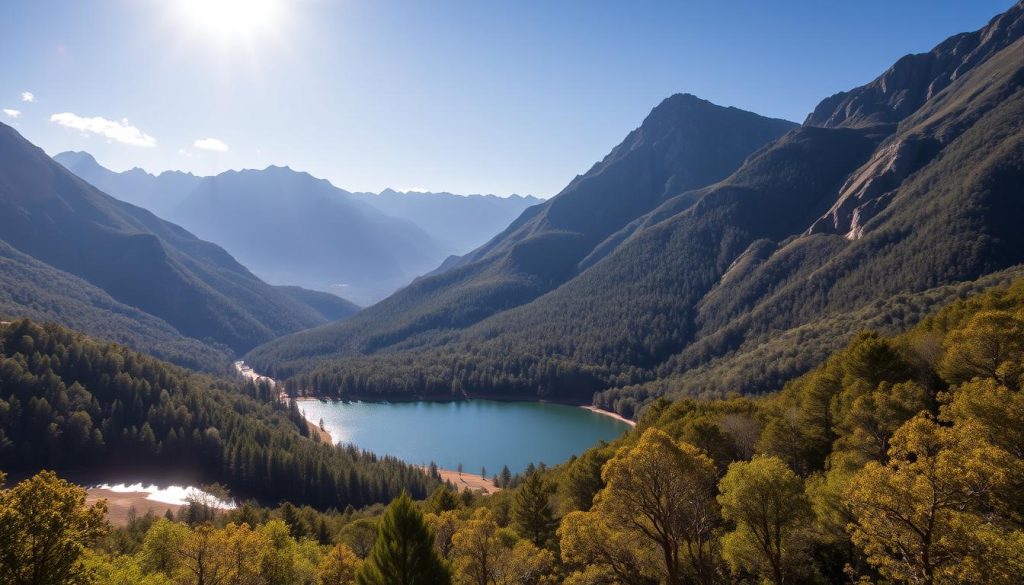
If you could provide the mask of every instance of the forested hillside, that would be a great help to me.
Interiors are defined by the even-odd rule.
[[[186,470],[197,472],[208,481],[224,482],[237,494],[273,503],[283,500],[325,508],[386,502],[405,489],[421,498],[434,483],[420,470],[393,459],[319,443],[310,438],[307,424],[293,404],[291,408],[280,405],[268,385],[243,385],[194,374],[115,344],[97,342],[58,326],[23,320],[0,326],[0,468],[6,471],[61,470]]]
[[[25,271],[8,271],[4,288],[21,292],[10,295],[0,311],[10,316],[30,315],[56,319],[67,324],[86,324],[91,333],[130,343],[140,342],[135,346],[190,365],[201,365],[189,347],[203,342],[211,354],[222,353],[225,346],[236,353],[283,334],[327,322],[317,310],[261,281],[219,247],[205,241],[143,209],[121,202],[80,180],[8,126],[0,125],[0,235],[8,262],[26,263],[25,257],[32,257],[36,268]],[[38,300],[24,296],[40,285],[31,281],[41,265],[61,274],[57,281],[85,281],[118,303],[148,315],[140,321],[131,312],[118,307],[120,317],[100,326],[95,315],[109,310],[110,301],[94,291],[79,295],[82,285],[71,285],[67,291],[51,282]],[[155,322],[161,321],[177,331],[174,335]],[[153,336],[146,335],[152,324]],[[21,313],[26,306],[32,313]]]
[[[837,583],[931,585],[1018,585],[1024,570],[1024,530],[1020,519],[1024,470],[1024,279],[967,298],[931,315],[907,333],[893,338],[866,331],[812,372],[788,382],[780,392],[758,398],[658,400],[649,406],[634,430],[615,443],[599,445],[556,469],[530,468],[495,495],[458,494],[441,485],[418,505],[401,496],[386,509],[321,513],[286,504],[270,510],[250,504],[215,517],[195,503],[173,519],[138,518],[102,539],[101,509],[83,506],[84,494],[46,473],[0,493],[0,514],[18,537],[0,541],[0,576],[70,566],[76,574],[111,583],[198,583],[197,572],[268,585],[420,582],[399,577],[401,566],[433,584],[570,585],[676,585]],[[86,556],[30,555],[23,541],[94,547]],[[34,492],[65,509],[59,530],[43,531]]]
[[[766,118],[734,108],[721,107],[690,95],[675,95],[658,105],[635,131],[590,170],[575,179],[556,196],[523,212],[505,231],[480,248],[458,260],[448,261],[439,273],[421,279],[348,322],[297,335],[260,349],[249,356],[257,365],[282,377],[315,366],[327,357],[352,356],[432,342],[446,337],[451,330],[467,327],[502,311],[528,303],[576,276],[597,245],[632,221],[680,192],[709,185],[728,176],[751,154],[795,126],[790,122]]]
[[[467,257],[468,263],[421,282],[351,322],[286,337],[252,351],[250,361],[259,368],[292,379],[292,388],[345,395],[488,393],[586,398],[599,391],[598,400],[627,414],[659,393],[712,394],[761,392],[809,368],[849,340],[870,308],[948,298],[949,286],[972,281],[1024,263],[1024,242],[1017,226],[1024,215],[1020,193],[1024,155],[1024,6],[1019,4],[980,31],[955,36],[925,55],[905,58],[873,83],[849,93],[850,106],[829,97],[806,124],[754,153],[731,176],[711,186],[666,197],[657,208],[617,227],[583,255],[567,252],[577,240],[557,230],[529,239],[537,219],[522,218],[508,230],[525,236],[495,241]],[[530,300],[542,287],[516,288],[526,280],[511,278],[506,267],[558,284],[552,291]],[[632,175],[629,183],[610,183],[612,191],[632,195],[646,188]],[[893,331],[914,324],[909,310],[894,307]],[[527,253],[546,239],[558,240],[559,253]],[[843,111],[874,112],[858,117],[820,114],[833,105]],[[753,356],[782,356],[787,364],[777,370]],[[662,154],[677,165],[688,153],[669,150]],[[505,246],[515,249],[499,261],[491,254]],[[599,211],[605,199],[581,197]],[[572,222],[595,221],[592,214],[581,212]],[[606,171],[575,182],[577,186],[602,178]],[[651,114],[663,124],[689,123]],[[537,209],[557,210],[558,198]]]

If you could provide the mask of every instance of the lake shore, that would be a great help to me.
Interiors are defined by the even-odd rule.
[[[591,412],[612,418],[626,424],[631,427],[635,427],[637,423],[614,412],[610,411],[591,405],[582,405],[579,407]]]
[[[468,488],[472,491],[477,491],[481,490],[488,494],[494,494],[502,489],[494,485],[491,479],[486,479],[477,474],[470,473],[466,472],[460,473],[456,471],[438,468],[438,472],[443,481],[449,482],[455,486],[458,491]],[[425,473],[429,472],[427,468],[422,468]]]
[[[134,508],[136,517],[140,518],[149,512],[156,516],[161,517],[168,511],[176,514],[183,505],[160,502],[148,499],[149,494],[145,492],[118,492],[108,489],[96,487],[86,488],[87,495],[86,504],[91,505],[100,500],[107,500],[107,519],[113,526],[122,527],[127,525],[132,510]]]
[[[493,485],[492,481],[475,474],[439,468],[438,472],[442,480],[451,483],[460,491],[465,488],[475,491],[482,490],[488,494],[494,493],[502,489]],[[307,424],[311,433],[317,436],[320,441],[334,445],[334,441],[329,432],[307,419]],[[303,401],[320,400],[312,397],[295,398],[296,401]],[[427,467],[419,467],[425,473],[429,472]]]
[[[635,427],[637,423],[617,413],[589,404],[580,404],[576,401],[565,401],[545,399],[531,400],[521,398],[486,395],[473,395],[467,398],[425,398],[421,397],[380,400],[356,397],[344,399],[329,397],[304,396],[289,398],[298,402],[309,401],[343,401],[378,402],[434,402],[443,403],[476,399],[504,402],[525,402],[558,404],[577,407],[621,422],[631,427]]]

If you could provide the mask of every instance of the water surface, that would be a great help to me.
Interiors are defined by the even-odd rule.
[[[556,465],[596,444],[600,440],[613,440],[629,428],[625,423],[581,408],[559,404],[528,402],[509,402],[475,399],[455,402],[406,402],[390,403],[323,401],[309,400],[300,402],[299,406],[308,420],[318,425],[321,420],[335,442],[354,445],[378,454],[393,455],[409,463],[423,465],[433,461],[443,468],[454,469],[461,463],[467,473],[479,473],[485,466],[489,476],[497,474],[505,464],[514,472],[522,471],[530,462]]]

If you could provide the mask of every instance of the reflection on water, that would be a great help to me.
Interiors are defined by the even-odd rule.
[[[192,497],[221,509],[233,509],[237,506],[233,502],[221,500],[198,488],[191,486],[169,485],[170,486],[145,485],[141,482],[133,484],[99,484],[92,487],[111,491],[117,493],[147,493],[146,499],[151,501],[174,505],[186,505]]]

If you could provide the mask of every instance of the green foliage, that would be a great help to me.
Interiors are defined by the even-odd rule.
[[[8,489],[0,489],[0,582],[12,585],[77,585],[90,583],[91,572],[84,563],[83,557],[88,547],[102,535],[106,526],[104,519],[107,507],[102,502],[89,506],[85,505],[86,493],[84,489],[60,479],[52,472],[43,472]]]
[[[210,479],[225,482],[237,494],[277,501],[283,499],[325,508],[386,502],[406,488],[422,498],[433,483],[422,472],[393,458],[383,458],[351,448],[343,449],[309,440],[306,422],[296,409],[279,406],[267,385],[237,385],[198,376],[116,345],[99,343],[55,325],[38,326],[26,320],[0,328],[0,468],[31,470],[46,466],[60,469],[83,465],[166,466],[197,470]]]
[[[750,571],[778,585],[797,582],[806,577],[806,554],[811,543],[807,541],[812,517],[810,504],[804,495],[803,481],[777,457],[759,456],[748,462],[737,462],[730,465],[728,471],[719,484],[719,500],[724,518],[734,523],[736,528],[723,537],[722,544],[724,557],[735,572]]]
[[[369,556],[356,574],[359,585],[441,585],[451,582],[450,570],[438,555],[433,546],[433,537],[422,516],[407,494],[403,493],[391,503],[379,523],[378,538]]]
[[[540,548],[546,547],[554,536],[558,523],[552,508],[551,497],[554,491],[554,485],[549,485],[541,473],[535,471],[526,475],[516,492],[512,513],[515,527],[519,534],[529,540],[536,546]]]

